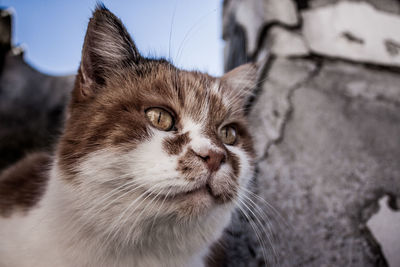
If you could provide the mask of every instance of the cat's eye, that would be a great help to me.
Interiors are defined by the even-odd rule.
[[[174,124],[174,119],[172,115],[164,109],[155,107],[156,108],[150,108],[145,111],[147,117],[151,124],[158,129],[165,131],[169,131],[173,128]]]
[[[227,125],[229,126],[224,126],[219,132],[219,136],[223,143],[227,144],[228,145],[233,145],[236,141],[237,138],[236,129],[232,126]]]

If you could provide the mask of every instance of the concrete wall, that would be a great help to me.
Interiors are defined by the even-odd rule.
[[[232,266],[400,266],[400,215],[395,211],[400,205],[400,30],[399,2],[394,0],[345,1],[315,0],[303,1],[281,0],[225,0],[223,13],[225,48],[225,66],[226,70],[249,61],[255,61],[264,65],[254,101],[250,105],[250,117],[258,155],[258,171],[253,192],[264,199],[252,198],[257,207],[248,200],[250,223],[246,216],[238,214],[234,224],[225,237],[228,249],[226,264]],[[386,196],[381,202],[383,213],[375,216],[379,209],[378,201]],[[259,230],[253,232],[252,225]]]

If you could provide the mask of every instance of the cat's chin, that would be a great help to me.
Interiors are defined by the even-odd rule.
[[[200,216],[209,213],[212,209],[221,204],[217,197],[213,195],[209,187],[207,186],[202,186],[202,187],[194,189],[190,191],[178,193],[168,197],[168,202],[170,205],[174,205],[179,217],[186,218],[186,219],[195,216]]]
[[[212,202],[214,199],[214,197],[211,192],[208,186],[202,186],[204,187],[197,188],[190,191],[185,192],[177,193],[171,196],[170,195],[170,200],[175,201],[184,201],[194,199],[210,199]]]

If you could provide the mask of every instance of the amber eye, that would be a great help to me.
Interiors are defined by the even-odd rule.
[[[228,145],[233,145],[236,141],[237,136],[236,134],[236,130],[234,127],[230,126],[225,126],[220,130],[219,135],[219,136],[223,142],[224,143]]]
[[[154,127],[164,131],[168,131],[172,129],[174,125],[174,121],[173,117],[170,113],[165,110],[161,108],[150,108],[145,111],[147,117]]]

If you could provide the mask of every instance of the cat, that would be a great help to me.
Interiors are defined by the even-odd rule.
[[[83,46],[81,62],[68,108],[64,130],[52,154],[33,153],[2,172],[0,178],[0,266],[11,267],[39,266],[43,267],[96,266],[167,266],[208,266],[213,264],[211,249],[221,236],[253,174],[255,154],[245,112],[255,84],[258,67],[252,63],[241,66],[218,78],[198,72],[180,70],[164,59],[147,58],[141,55],[121,21],[103,5],[98,3],[89,22]]]

